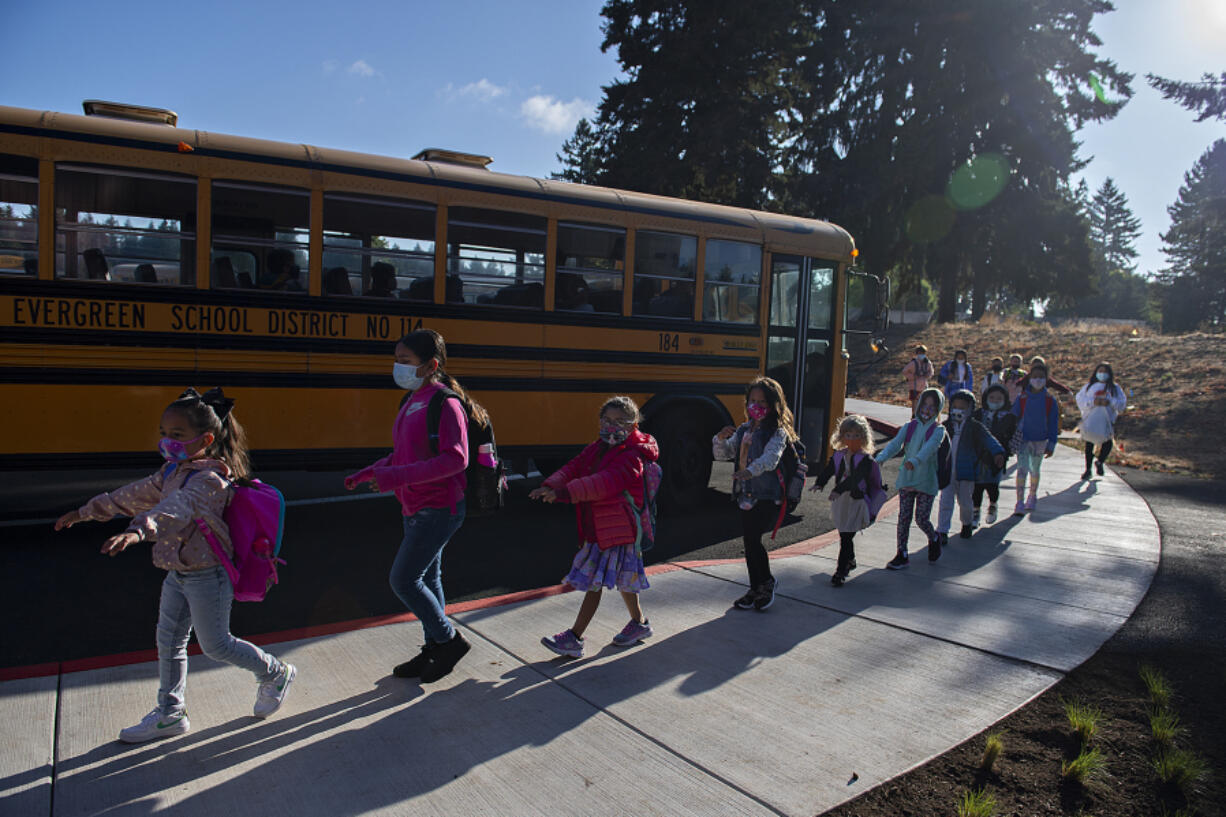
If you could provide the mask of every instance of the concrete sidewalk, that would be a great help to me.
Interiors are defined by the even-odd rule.
[[[1062,447],[1044,468],[1038,511],[1026,518],[1005,517],[967,541],[955,537],[938,563],[928,564],[918,530],[909,571],[883,569],[894,550],[894,512],[857,537],[858,570],[841,590],[829,586],[834,548],[774,559],[781,595],[766,613],[729,609],[745,587],[741,563],[665,565],[642,598],[657,636],[627,651],[605,646],[626,620],[619,598],[610,593],[587,635],[589,656],[572,662],[554,658],[537,642],[571,624],[580,597],[564,594],[456,614],[474,649],[449,678],[428,687],[390,678],[390,667],[415,652],[421,635],[414,622],[278,644],[272,650],[299,666],[299,677],[283,711],[264,723],[249,717],[256,685],[243,672],[198,656],[191,659],[191,733],[162,743],[126,747],[114,741],[117,732],[149,710],[156,687],[156,665],[140,664],[0,683],[0,721],[6,746],[0,765],[0,812],[6,815],[90,814],[261,815],[816,814],[942,753],[1044,691],[1094,652],[1128,617],[1150,584],[1159,558],[1159,530],[1145,502],[1115,475],[1080,484],[1081,457]],[[1002,485],[1002,507],[1012,507],[1012,480]]]

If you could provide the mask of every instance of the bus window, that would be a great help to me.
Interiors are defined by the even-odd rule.
[[[593,225],[560,223],[558,227],[557,254],[557,278],[555,290],[555,309],[563,310],[621,314],[626,230]]]
[[[693,318],[694,281],[696,273],[697,237],[641,230],[636,232],[633,299],[632,304],[633,314],[682,318]]]
[[[0,274],[37,275],[37,210],[38,198],[37,159],[0,154]]]
[[[449,301],[460,301],[464,303],[543,308],[543,286],[547,220],[543,217],[526,214],[467,207],[452,207],[448,209],[447,250]],[[458,283],[452,295],[452,275]]]
[[[833,330],[833,308],[835,267],[826,262],[813,258],[811,270],[809,304],[809,330]]]
[[[196,198],[196,183],[194,178],[120,168],[68,165],[58,165],[55,176],[56,232],[56,277],[61,278],[132,283],[194,286]]]
[[[762,248],[758,245],[726,240],[708,240],[706,244],[703,319],[709,321],[754,324],[758,319],[761,280]]]
[[[212,228],[213,234],[211,287],[217,289],[252,289],[303,293],[307,292],[306,272],[309,266],[309,190],[258,185],[227,181],[214,181],[212,193]]]
[[[329,193],[324,196],[323,268],[324,272],[323,289],[324,295],[349,295],[369,297],[400,298],[433,301],[436,208],[432,205],[402,200],[372,198]]]

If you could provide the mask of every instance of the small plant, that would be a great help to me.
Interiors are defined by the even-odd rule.
[[[985,771],[991,771],[996,761],[1002,753],[1003,749],[1003,743],[1001,731],[993,731],[987,735],[985,745],[984,753],[981,761],[980,768]]]
[[[1174,785],[1186,793],[1190,787],[1203,777],[1207,770],[1205,762],[1191,751],[1175,748],[1168,748],[1160,751],[1154,759],[1153,764],[1159,778],[1165,783]]]
[[[1157,708],[1150,711],[1149,716],[1152,738],[1159,744],[1163,746],[1170,746],[1176,737],[1180,735],[1183,731],[1177,714],[1166,709]]]
[[[995,796],[984,788],[977,790],[971,790],[963,793],[957,804],[957,811],[958,817],[990,817],[994,814],[996,805]]]
[[[1090,706],[1079,701],[1067,701],[1065,705],[1065,710],[1069,723],[1083,746],[1088,745],[1096,733],[1098,724],[1102,717],[1102,712],[1098,708]]]
[[[1169,705],[1171,694],[1170,686],[1164,675],[1151,665],[1143,664],[1139,670],[1139,674],[1149,693],[1152,704],[1159,708],[1165,708]]]
[[[1084,747],[1079,755],[1072,760],[1063,762],[1061,766],[1061,774],[1065,779],[1072,780],[1079,784],[1084,784],[1101,773],[1105,767],[1105,762],[1100,751],[1097,747]]]

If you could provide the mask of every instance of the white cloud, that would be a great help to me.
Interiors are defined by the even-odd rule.
[[[347,69],[348,73],[363,77],[371,77],[381,73],[364,60],[360,59],[350,65]]]
[[[453,84],[449,83],[440,90],[440,95],[453,99],[465,98],[472,99],[482,103],[486,103],[506,94],[509,88],[503,86],[499,86],[482,77],[479,81],[470,83],[457,89]]]
[[[594,105],[578,98],[564,103],[550,95],[535,95],[521,103],[520,114],[529,126],[550,134],[562,134],[572,132],[580,118],[591,117],[594,113]]]

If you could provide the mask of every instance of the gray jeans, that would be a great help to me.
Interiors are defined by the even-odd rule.
[[[187,646],[193,628],[204,654],[217,661],[225,662],[250,671],[262,682],[273,680],[284,666],[277,658],[246,641],[234,637],[229,630],[233,588],[223,568],[218,567],[190,572],[169,571],[162,586],[157,633],[160,681],[157,706],[165,716],[185,711],[186,678],[188,665]]]

